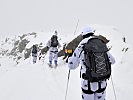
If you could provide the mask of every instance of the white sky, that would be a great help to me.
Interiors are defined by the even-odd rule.
[[[24,33],[36,31],[52,32],[56,29],[60,32],[74,32],[77,21],[79,18],[79,24],[78,28],[79,32],[84,26],[91,24],[99,24],[115,26],[123,33],[127,34],[129,38],[132,36],[130,36],[133,32],[132,28],[133,24],[133,10],[132,12],[133,6],[133,1],[131,0],[0,0],[0,31],[1,37],[6,34],[7,35],[9,34]]]

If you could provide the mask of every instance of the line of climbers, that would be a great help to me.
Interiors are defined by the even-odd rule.
[[[58,38],[57,33],[58,35],[57,31],[55,31],[51,38],[52,39],[49,39],[46,45],[46,47],[49,52],[49,66],[52,66],[53,61],[56,67],[58,64],[58,48],[62,47],[61,46],[60,41],[59,43]],[[36,63],[37,59],[38,56],[40,61],[41,57],[41,52],[38,51],[40,51],[38,47],[36,46],[38,45],[33,45],[32,48],[32,54],[33,60],[33,64]]]
[[[64,47],[64,49],[65,55],[63,59],[65,60],[66,58],[66,63],[68,63],[68,66],[70,70],[76,69],[80,64],[81,66],[80,74],[81,78],[82,100],[105,100],[106,96],[106,94],[107,80],[110,78],[111,74],[111,64],[114,64],[115,62],[115,61],[114,57],[110,54],[109,49],[106,44],[110,41],[103,36],[101,35],[98,36],[94,35],[95,31],[92,27],[87,27],[83,29],[81,35],[82,37],[82,41],[77,45],[75,49],[72,49],[70,45],[70,47],[71,49]],[[57,31],[56,30],[54,34],[51,38],[47,43],[47,45],[46,45],[49,50],[49,66],[52,66],[53,62],[56,67],[58,64],[58,48],[62,47],[61,46],[58,40],[57,33]],[[36,51],[31,53],[33,53],[33,63],[36,63],[37,55],[35,52],[39,51],[37,49]],[[33,46],[33,51],[34,49],[34,44]]]
[[[49,53],[49,63],[48,63],[51,68],[52,66],[53,62],[56,67],[58,64],[58,50],[61,46],[60,42],[59,42],[57,34],[58,35],[57,30],[56,29],[54,33],[52,36],[48,41],[46,45],[46,50],[47,48],[46,52],[48,49]],[[37,57],[39,57],[39,61],[40,60],[42,56],[41,52],[37,46],[38,45],[33,45],[32,48],[31,52],[32,51],[33,64],[36,63],[37,59]],[[73,52],[73,50],[74,49],[70,48],[69,49],[64,46],[65,47],[64,50],[64,55],[63,60],[66,60],[66,64],[68,61],[69,56],[71,56]]]

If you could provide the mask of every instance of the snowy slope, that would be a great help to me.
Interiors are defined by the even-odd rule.
[[[10,60],[10,59],[5,56],[0,56],[0,100],[65,100],[65,95],[69,70],[66,63],[62,60],[62,57],[59,58],[59,65],[56,69],[54,68],[49,68],[47,64],[48,60],[48,55],[46,55],[44,61],[45,62],[39,61],[35,64],[31,63],[32,58],[29,58],[21,62],[17,65]],[[109,26],[94,25],[92,26],[97,29],[96,34],[102,34],[106,36],[111,40],[107,46],[112,47],[110,51],[114,56],[116,59],[116,64],[112,66],[112,75],[112,81],[111,79],[108,81],[107,92],[107,100],[115,100],[115,97],[112,82],[113,79],[113,82],[117,99],[118,100],[132,100],[133,98],[132,94],[133,88],[133,79],[130,77],[133,76],[133,70],[132,66],[133,64],[132,60],[133,52],[132,48],[129,43],[124,43],[122,39],[123,35],[114,28],[115,27]],[[79,72],[80,66],[79,68],[73,71],[71,71],[68,89],[67,100],[81,100],[80,80],[79,76]],[[48,38],[45,37],[51,37],[47,34],[40,33],[39,38],[35,40],[39,43],[40,41],[44,40],[44,44]],[[70,35],[70,39],[68,34],[63,36],[63,34],[58,34],[61,38],[62,41],[68,41],[75,36]],[[30,42],[29,45],[32,45],[32,39],[30,40],[29,38]]]
[[[39,62],[36,64],[29,64],[29,59],[18,65],[6,70],[1,70],[0,83],[0,99],[3,100],[63,100],[65,97],[65,91],[67,80],[67,75],[68,69],[66,64],[60,58],[60,62],[58,68],[54,69],[54,68],[52,69],[48,67],[47,62],[41,63],[43,62]],[[71,80],[70,82],[70,87],[72,87],[71,85],[73,85]],[[79,94],[79,96],[74,99],[78,99],[80,96]],[[70,92],[73,92],[74,94],[75,90],[74,90]],[[75,79],[77,78],[79,77],[75,77]],[[76,87],[79,87],[79,85],[77,84],[78,86]],[[71,99],[68,100],[72,100],[72,97]],[[78,79],[76,80],[80,81]],[[80,93],[75,93],[78,94]],[[81,82],[77,82],[79,83]],[[74,86],[76,86],[75,84]]]

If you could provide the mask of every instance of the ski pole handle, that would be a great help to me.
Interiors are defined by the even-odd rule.
[[[69,80],[70,74],[70,70],[69,68],[68,76],[68,80]]]

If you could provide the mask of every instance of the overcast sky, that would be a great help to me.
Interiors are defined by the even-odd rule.
[[[74,32],[76,25],[78,19],[79,19],[79,23],[78,30],[82,30],[80,28],[90,24],[99,24],[115,26],[119,29],[118,30],[124,33],[128,34],[129,38],[132,33],[133,35],[133,27],[132,29],[133,23],[133,10],[132,12],[133,6],[133,1],[131,0],[0,0],[0,34],[24,33],[29,32],[37,32],[41,31],[46,32],[52,32],[56,29],[60,32]]]

